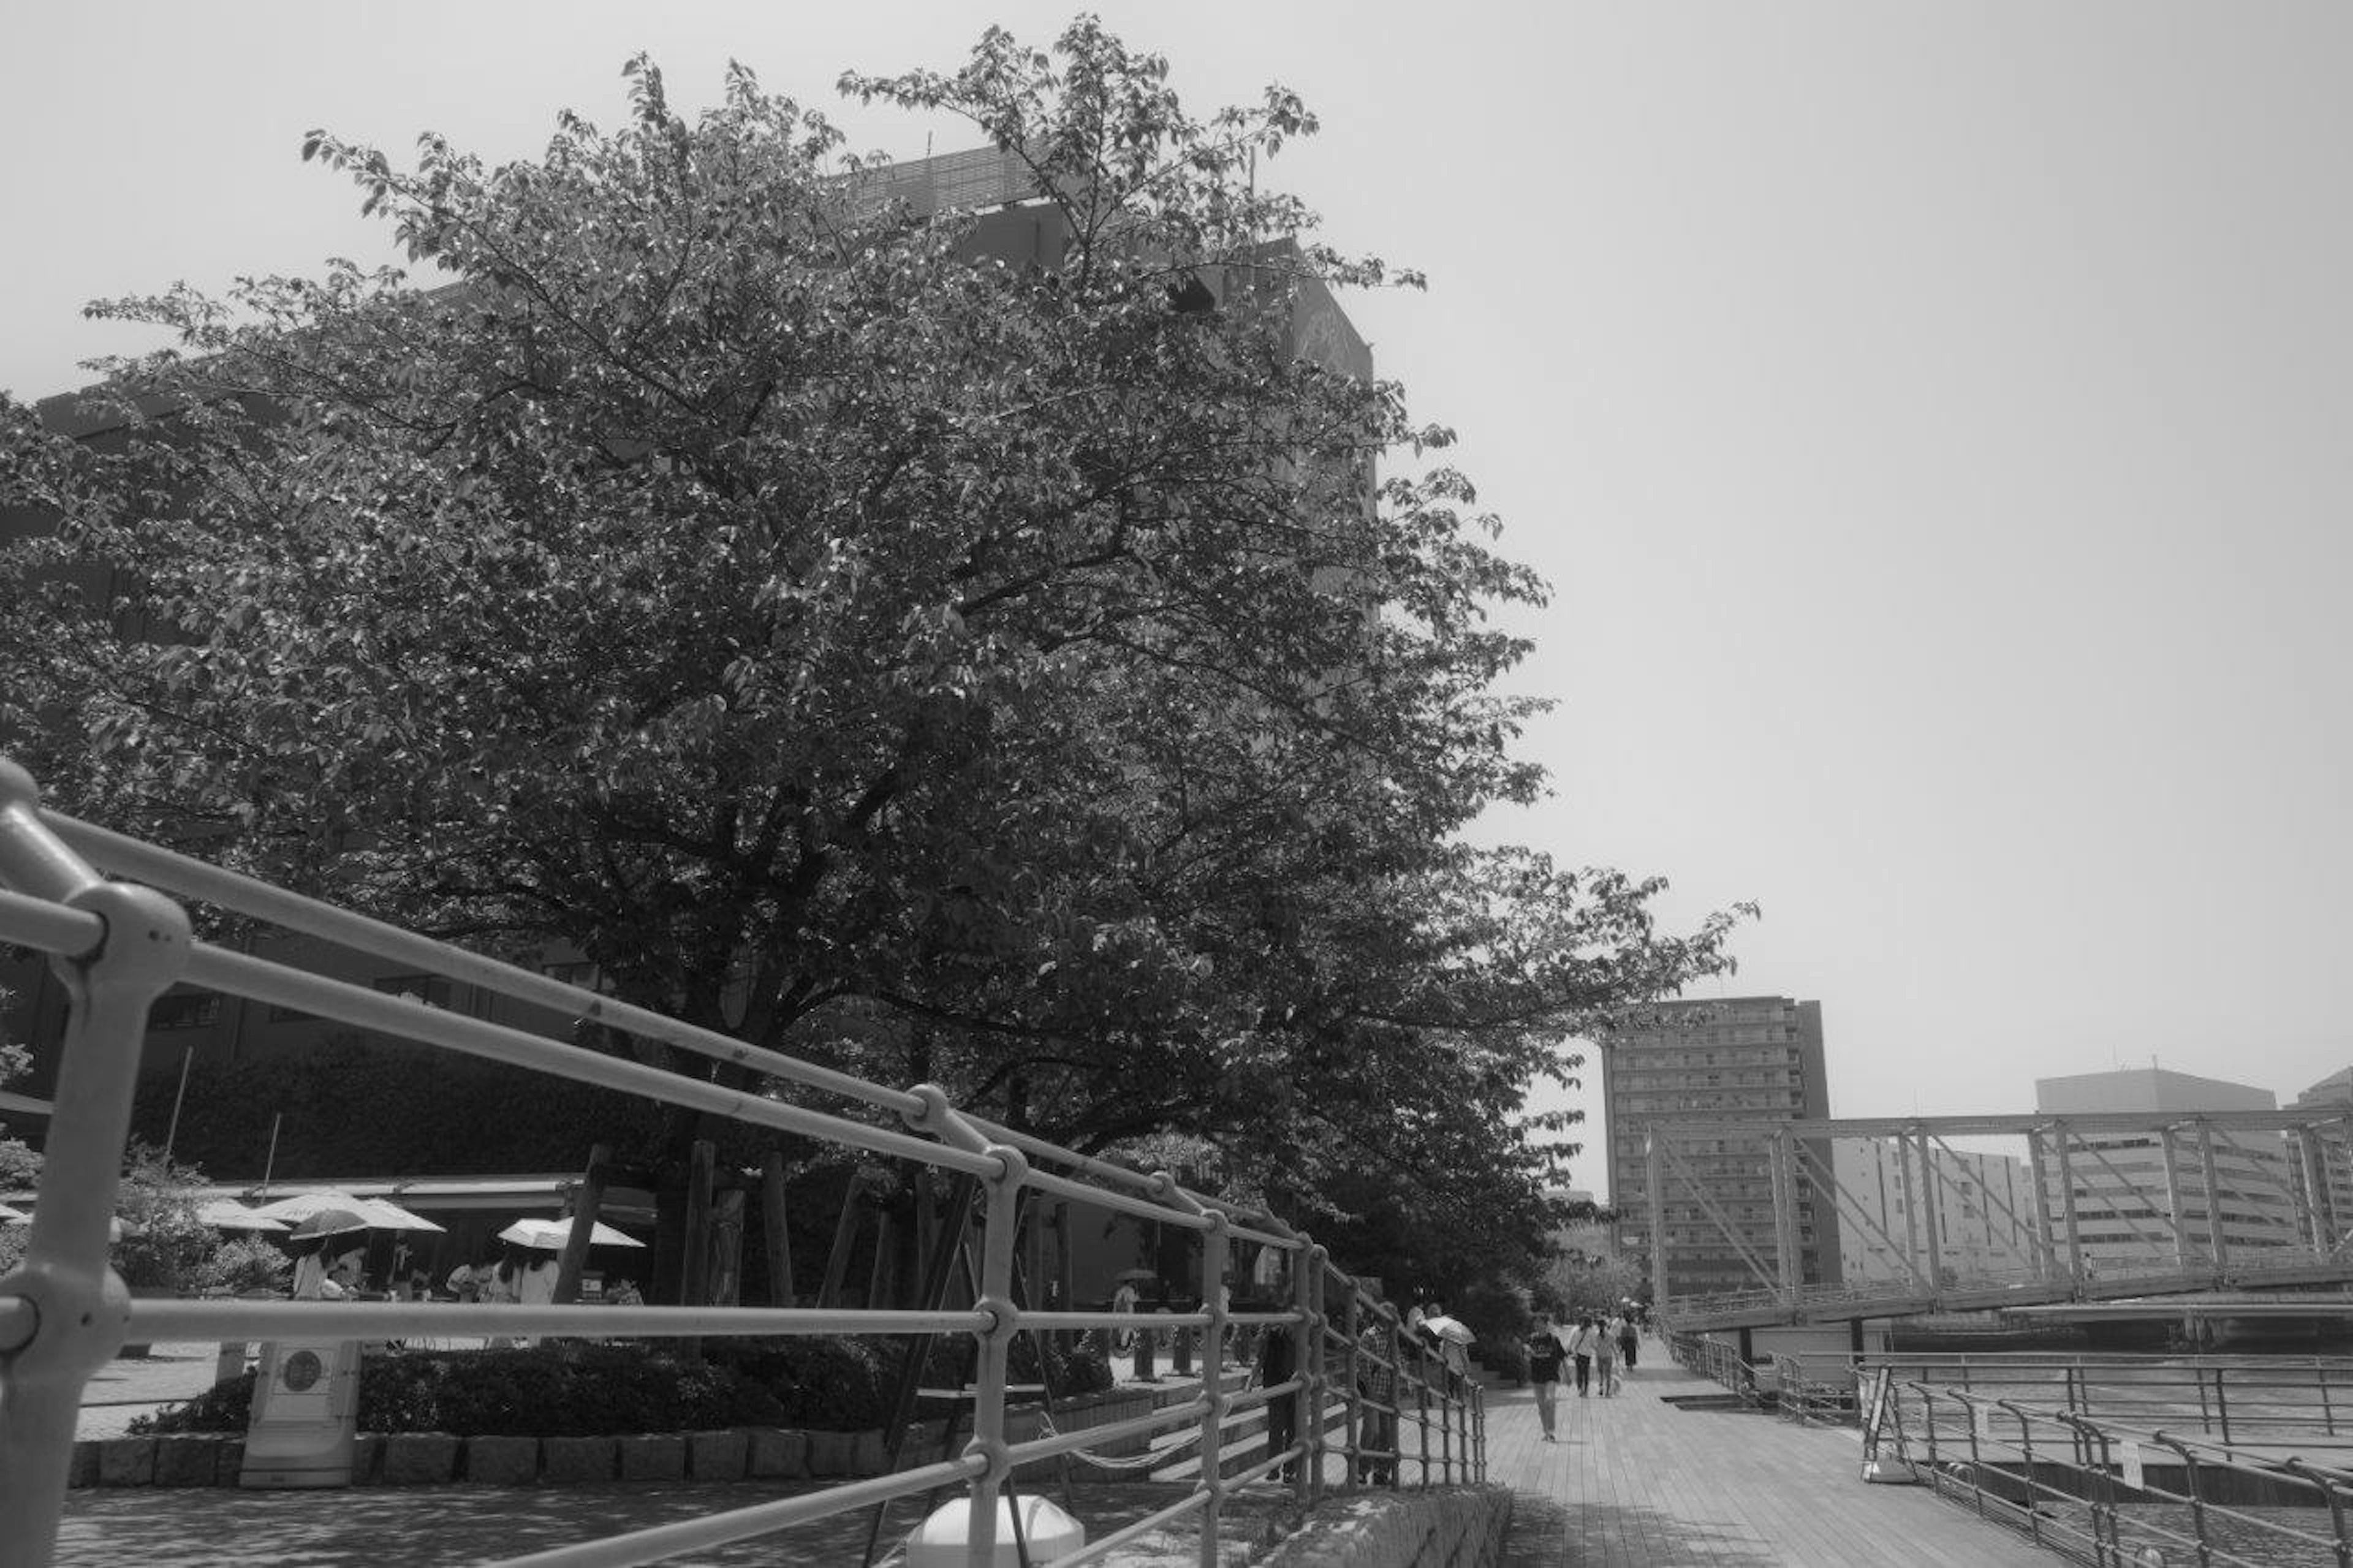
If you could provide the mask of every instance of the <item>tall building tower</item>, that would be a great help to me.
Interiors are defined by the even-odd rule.
[[[2093,1273],[2140,1271],[2171,1263],[2183,1244],[2196,1256],[2208,1256],[2218,1215],[2226,1255],[2295,1247],[2301,1239],[2295,1191],[2299,1180],[2286,1141],[2275,1132],[2214,1133],[2214,1178],[2211,1193],[2202,1162],[2192,1148],[2175,1150],[2173,1176],[2186,1242],[2176,1244],[2168,1200],[2166,1141],[2155,1132],[2082,1134],[2079,1141],[2097,1153],[2071,1161],[2069,1172],[2082,1255]],[[2277,1108],[2274,1091],[2151,1067],[2036,1079],[2036,1111],[2054,1115],[2111,1111],[2270,1110]],[[2045,1211],[2059,1229],[2065,1205],[2056,1167],[2046,1171]]]
[[[1662,1004],[1656,1024],[1621,1030],[1601,1050],[1611,1173],[1611,1205],[1620,1217],[1621,1241],[1629,1251],[1652,1252],[1645,1136],[1651,1122],[1698,1120],[1755,1123],[1757,1135],[1715,1138],[1683,1152],[1706,1189],[1705,1204],[1681,1181],[1668,1182],[1664,1215],[1667,1292],[1676,1296],[1759,1289],[1761,1282],[1717,1221],[1720,1215],[1750,1251],[1769,1261],[1778,1255],[1769,1147],[1773,1124],[1829,1115],[1820,1004],[1780,996]],[[1835,1205],[1806,1183],[1797,1195],[1800,1266],[1805,1282],[1837,1281],[1841,1276]],[[1827,1140],[1807,1142],[1822,1170],[1831,1168]]]

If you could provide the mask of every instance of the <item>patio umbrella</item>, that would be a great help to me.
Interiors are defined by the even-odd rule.
[[[364,1216],[368,1227],[398,1230],[441,1231],[443,1227],[385,1199],[357,1197],[347,1193],[331,1189],[299,1194],[255,1206],[253,1212],[270,1218],[295,1224],[322,1210],[338,1209]]]
[[[372,1229],[374,1223],[367,1215],[353,1210],[336,1208],[322,1208],[298,1222],[291,1227],[290,1235],[292,1239],[334,1236]]]
[[[560,1250],[568,1239],[572,1220],[527,1218],[515,1222],[497,1234],[499,1238],[525,1247],[554,1250]],[[642,1247],[644,1243],[600,1222],[591,1222],[590,1245]]]
[[[33,1218],[31,1214],[16,1209],[11,1205],[0,1205],[0,1226],[29,1226]],[[109,1242],[121,1241],[130,1232],[118,1215],[110,1218]]]
[[[1157,1271],[1151,1268],[1139,1267],[1124,1270],[1114,1277],[1114,1283],[1148,1283],[1156,1282],[1160,1277]]]
[[[204,1225],[218,1229],[249,1231],[284,1231],[290,1228],[286,1222],[261,1215],[236,1200],[224,1198],[207,1201],[199,1207],[198,1217]]]
[[[1475,1332],[1451,1315],[1439,1314],[1425,1317],[1420,1326],[1440,1338],[1455,1343],[1467,1345],[1475,1342]]]

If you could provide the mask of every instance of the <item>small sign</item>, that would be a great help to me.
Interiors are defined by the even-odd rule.
[[[2141,1445],[2132,1441],[2123,1441],[2120,1445],[2119,1458],[2122,1479],[2126,1486],[2137,1491],[2146,1490],[2145,1459]]]

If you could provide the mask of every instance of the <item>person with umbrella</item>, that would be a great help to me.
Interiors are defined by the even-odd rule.
[[[351,1209],[322,1208],[295,1224],[290,1234],[289,1247],[296,1261],[291,1292],[294,1300],[342,1299],[351,1289],[364,1255],[364,1234],[371,1225],[367,1216]]]

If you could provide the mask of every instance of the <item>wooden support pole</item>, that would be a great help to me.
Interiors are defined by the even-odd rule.
[[[839,1306],[858,1226],[859,1212],[868,1177],[862,1169],[849,1173],[819,1294],[818,1306],[828,1308]]]
[[[611,1152],[609,1145],[600,1143],[593,1145],[580,1186],[575,1196],[571,1226],[559,1258],[557,1278],[553,1301],[559,1304],[575,1303],[579,1298],[579,1287],[594,1226],[598,1217],[610,1175]]]
[[[680,1303],[688,1306],[709,1305],[711,1210],[715,1164],[715,1145],[708,1140],[698,1140],[691,1145],[683,1232],[684,1252]]]
[[[770,1301],[773,1306],[789,1308],[796,1304],[796,1289],[789,1234],[785,1171],[785,1156],[782,1149],[771,1148],[764,1157],[762,1175],[762,1227],[768,1269]]]

